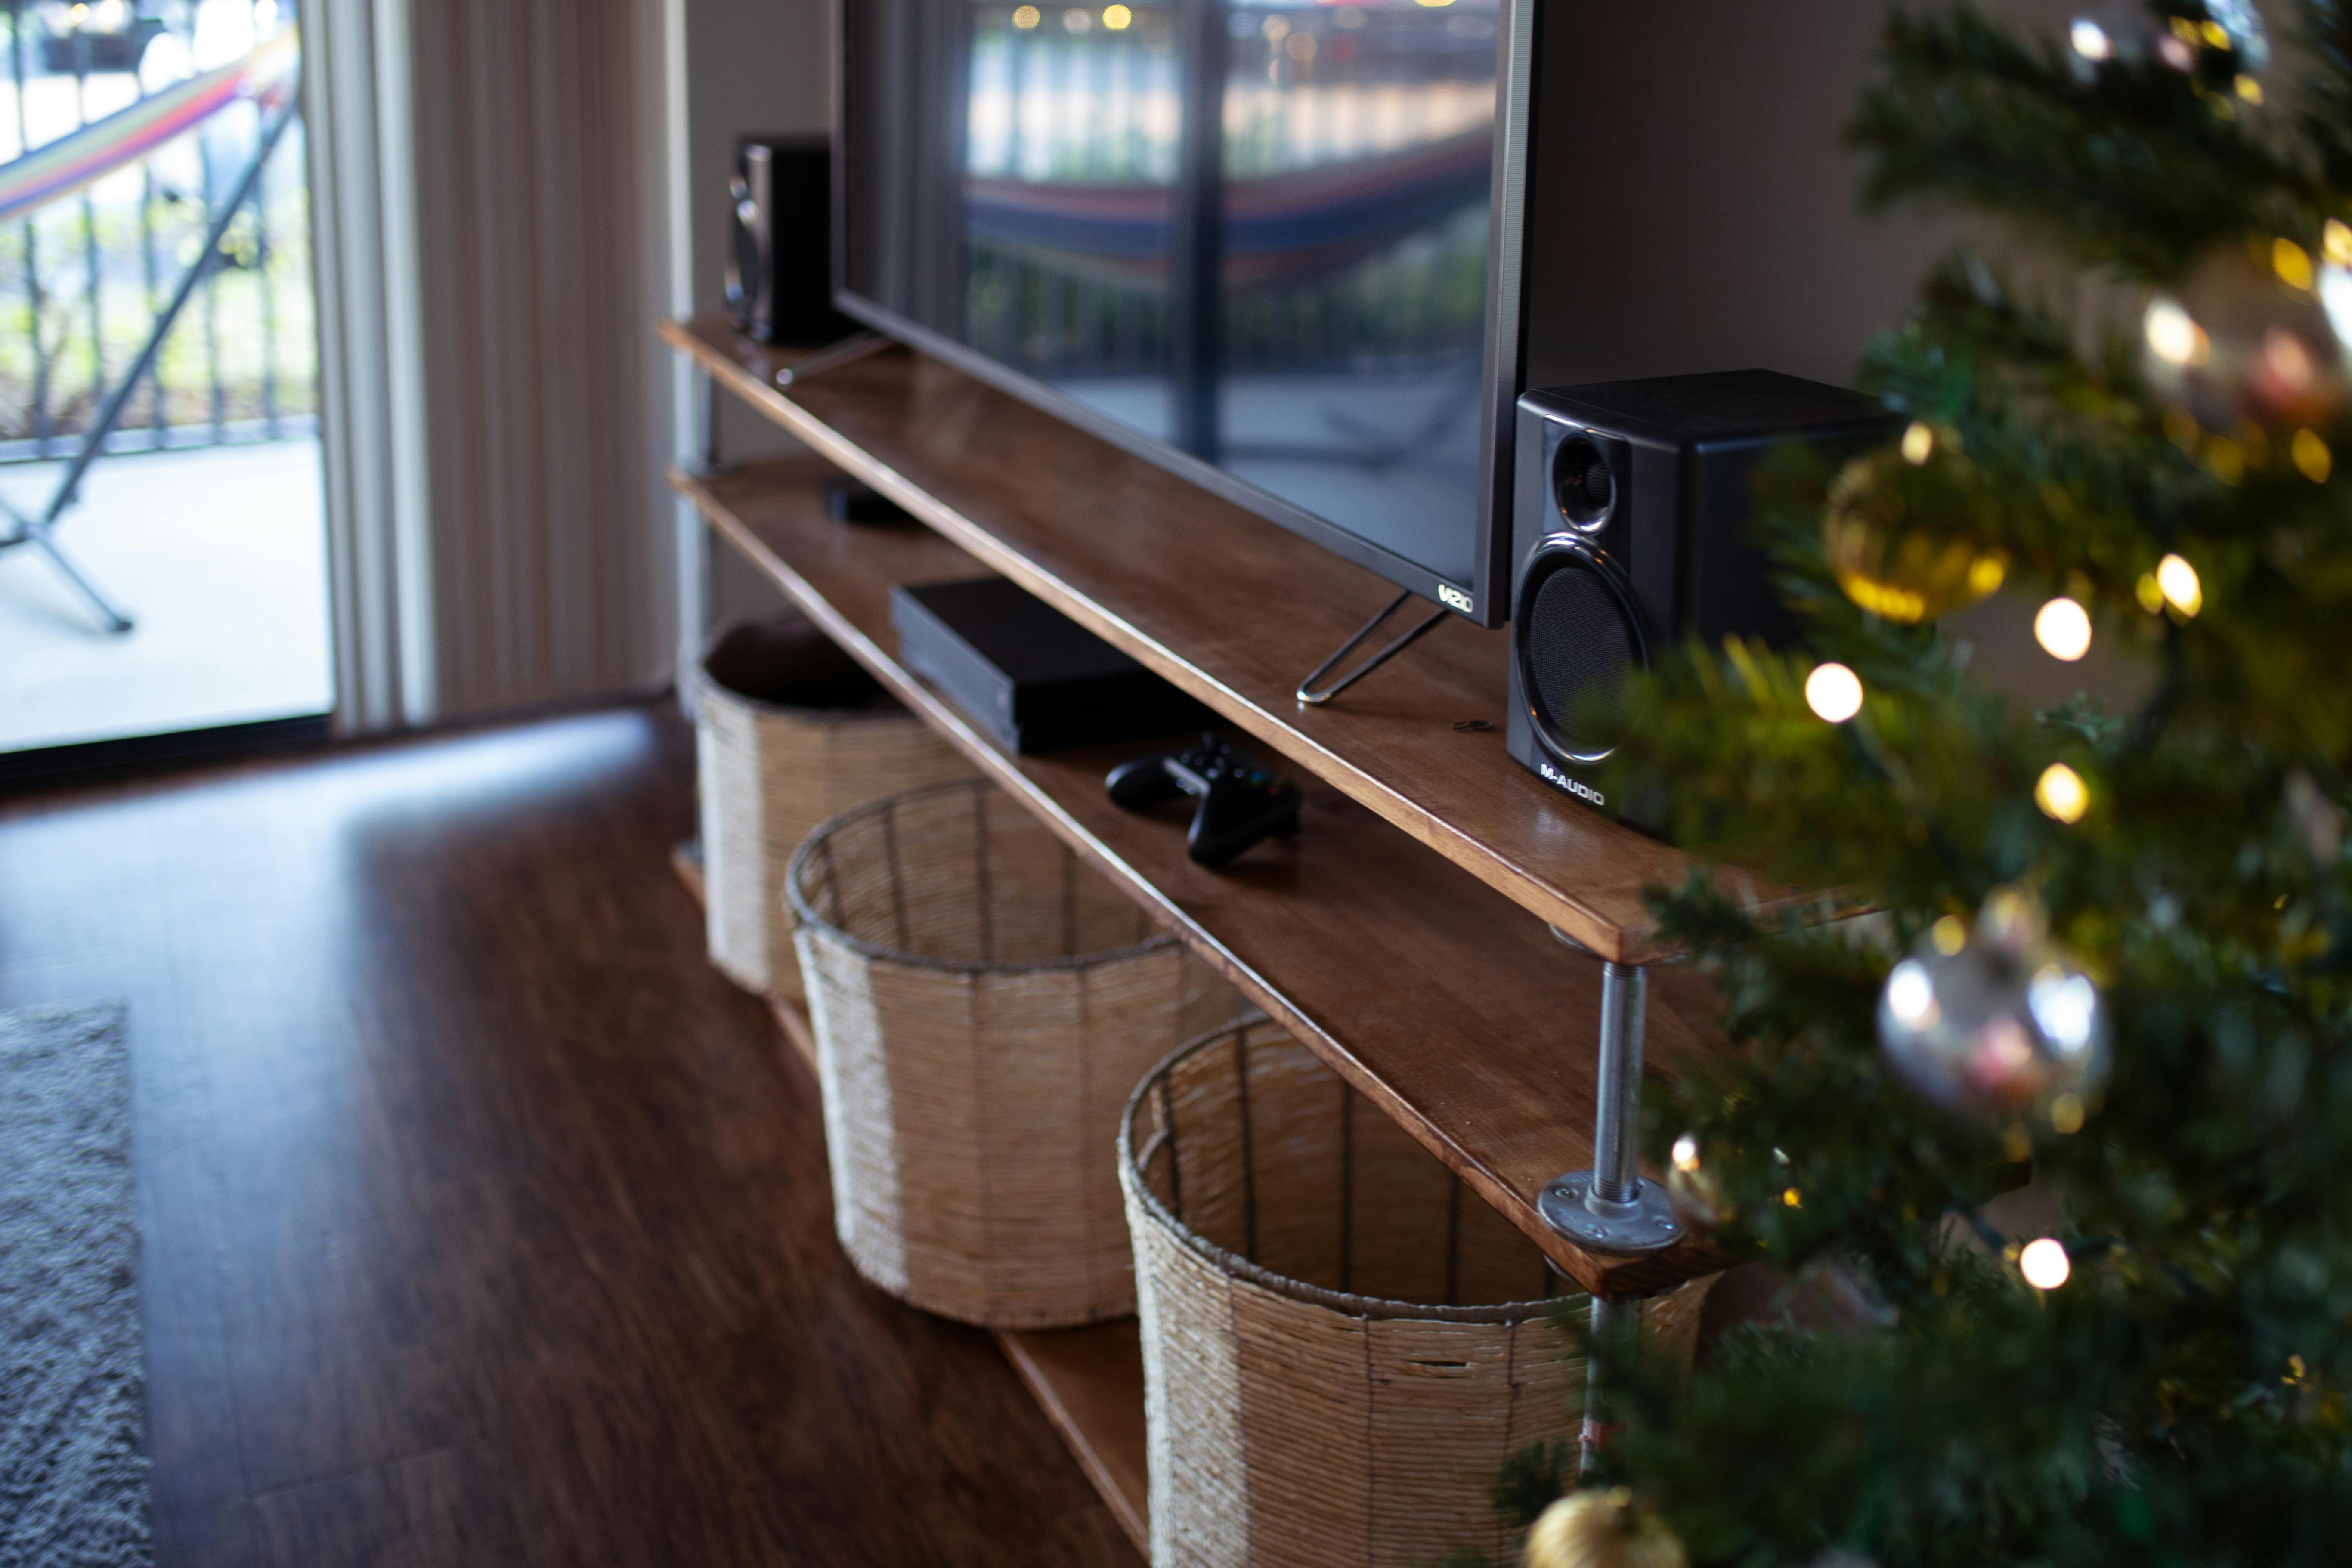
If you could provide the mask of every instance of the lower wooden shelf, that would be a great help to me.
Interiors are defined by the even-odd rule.
[[[1215,873],[1192,863],[1184,849],[1185,803],[1150,815],[1122,811],[1106,799],[1104,773],[1139,750],[1132,743],[1013,756],[898,662],[889,605],[892,586],[989,574],[955,545],[920,526],[852,526],[830,516],[821,488],[835,470],[814,458],[746,463],[719,475],[670,475],[721,536],[918,714],[1453,1170],[1471,1192],[1513,1221],[1581,1289],[1621,1298],[1650,1295],[1723,1266],[1708,1248],[1689,1243],[1640,1258],[1588,1254],[1544,1224],[1536,1199],[1549,1178],[1591,1165],[1601,968],[1508,899],[1333,788],[1307,780],[1303,831],[1297,840],[1263,845]],[[1687,968],[1653,970],[1645,1051],[1655,1074],[1719,1047],[1714,997]]]
[[[1057,1331],[994,1331],[995,1340],[1139,1552],[1150,1558],[1144,1374],[1138,1325],[1130,1319],[1078,1329]],[[782,1033],[814,1075],[814,1040],[805,1014],[785,999],[767,998]],[[689,840],[672,852],[672,868],[698,905],[707,897],[699,844]]]

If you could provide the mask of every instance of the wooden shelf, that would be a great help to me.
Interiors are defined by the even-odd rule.
[[[1383,581],[1291,533],[947,365],[895,347],[835,367],[781,392],[774,378],[798,353],[750,343],[718,317],[664,324],[665,339],[830,460],[891,497],[979,562],[1013,579],[1205,702],[1228,720],[1597,954],[1630,963],[1666,956],[1643,900],[1643,887],[1681,884],[1688,868],[1679,854],[1560,795],[1509,761],[1504,750],[1506,637],[1454,619],[1332,705],[1311,709],[1294,700],[1296,685],[1394,593]],[[1589,1041],[1589,1011],[1578,1011],[1534,1039]],[[1379,942],[1368,908],[1361,935]]]
[[[995,1340],[1140,1554],[1150,1557],[1144,1373],[1138,1326],[1129,1319],[1079,1329],[1057,1331],[992,1331]],[[785,1037],[814,1076],[816,1071],[813,1037],[805,1013],[787,1000],[772,996],[766,999]],[[698,906],[707,897],[699,843],[692,840],[677,846],[670,857],[673,870]]]
[[[1011,756],[898,662],[887,603],[891,585],[981,575],[983,566],[928,529],[845,526],[827,515],[819,488],[833,470],[814,458],[754,463],[709,479],[671,475],[721,535],[901,699],[1457,1173],[1476,1194],[1508,1216],[1583,1288],[1612,1295],[1647,1295],[1721,1266],[1715,1254],[1694,1244],[1638,1259],[1585,1254],[1544,1225],[1533,1205],[1549,1177],[1590,1164],[1601,963],[1558,942],[1539,920],[1334,789],[1309,781],[1301,837],[1258,847],[1221,873],[1196,867],[1184,851],[1184,808],[1134,815],[1108,804],[1102,777],[1134,744]],[[1648,1058],[1661,1071],[1713,1047],[1711,999],[1695,974],[1669,966],[1653,975]]]

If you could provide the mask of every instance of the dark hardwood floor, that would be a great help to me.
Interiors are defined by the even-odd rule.
[[[666,862],[691,819],[690,736],[665,710],[631,710],[187,777],[104,786],[0,804],[0,1006],[120,998],[130,1003],[156,1533],[161,1564],[1136,1564],[1135,1553],[987,1336],[907,1310],[858,1281],[834,1245],[816,1090],[763,1010],[704,963],[699,916]]]

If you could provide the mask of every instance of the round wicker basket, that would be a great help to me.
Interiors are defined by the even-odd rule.
[[[978,780],[897,795],[827,822],[798,851],[788,878],[818,1058],[839,1238],[861,1275],[903,1300],[942,1315],[998,1328],[1068,1327],[1133,1310],[1131,1260],[1115,1166],[1119,1110],[1131,1084],[1178,1041],[1237,1015],[1241,1003],[1221,980],[1008,796]]]
[[[697,672],[697,736],[708,952],[713,963],[740,985],[799,1002],[803,993],[782,884],[792,854],[811,830],[834,815],[891,792],[975,773],[970,762],[894,700],[875,680],[805,619],[788,613],[733,625],[713,638]]]
[[[1556,1315],[1589,1301],[1562,1289],[1538,1248],[1280,1027],[1260,1019],[1219,1029],[1184,1047],[1145,1078],[1129,1100],[1119,1135],[1119,1169],[1133,1239],[1147,1388],[1151,1563],[1173,1565],[1415,1566],[1468,1547],[1516,1560],[1516,1543],[1490,1504],[1489,1490],[1509,1454],[1538,1441],[1570,1439],[1580,1423],[1583,1363]],[[1653,1328],[1689,1343],[1700,1292],[1683,1290],[1646,1310]]]

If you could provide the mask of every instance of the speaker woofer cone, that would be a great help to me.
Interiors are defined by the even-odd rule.
[[[1542,745],[1562,762],[1587,765],[1605,760],[1614,749],[1615,738],[1592,733],[1577,724],[1572,712],[1579,700],[1593,689],[1648,662],[1645,639],[1629,585],[1611,561],[1580,541],[1557,535],[1540,544],[1531,555],[1523,577],[1512,634],[1528,716]]]

